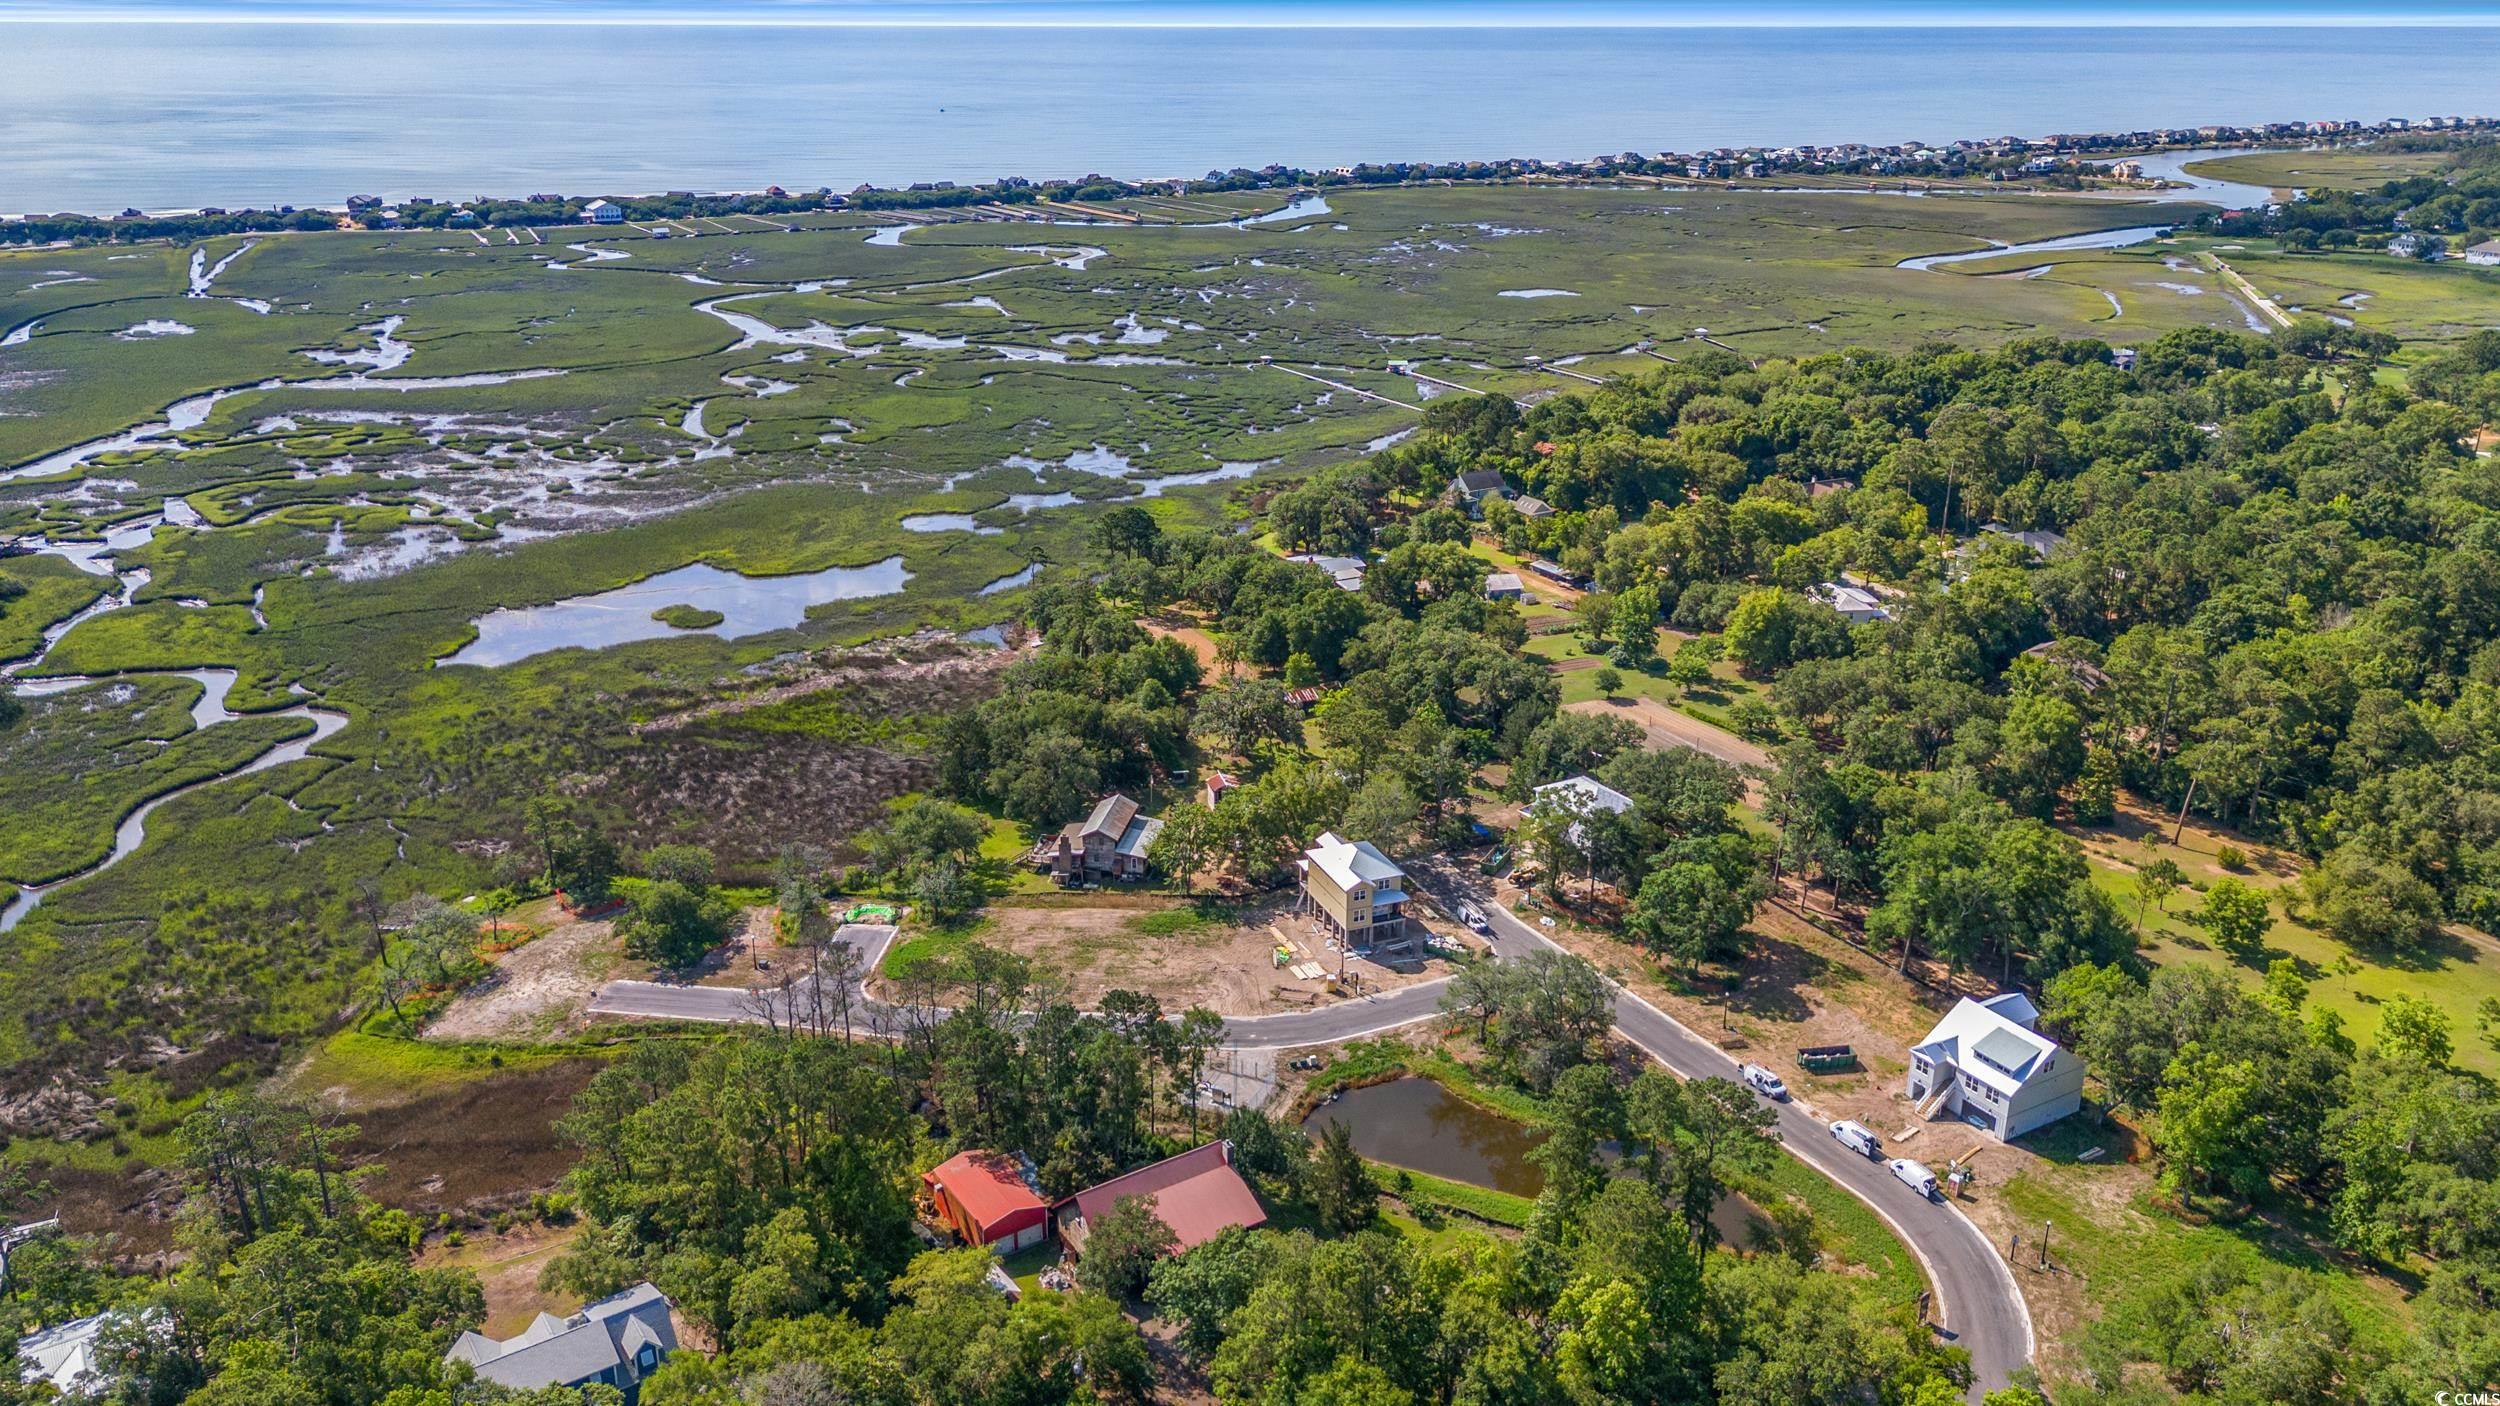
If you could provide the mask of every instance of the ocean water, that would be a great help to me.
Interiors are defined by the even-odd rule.
[[[405,197],[833,186],[1089,173],[1155,178],[1272,162],[1317,167],[1396,159],[1553,157],[1759,143],[1908,140],[2230,122],[2470,114],[2494,108],[2500,28],[1348,30],[132,23],[0,23],[0,212],[337,203],[353,192]]]

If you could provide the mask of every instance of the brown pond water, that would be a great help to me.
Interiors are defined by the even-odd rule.
[[[1356,1150],[1368,1159],[1449,1180],[1532,1198],[1543,1190],[1543,1171],[1527,1156],[1542,1142],[1542,1133],[1453,1096],[1437,1082],[1418,1076],[1351,1090],[1312,1111],[1302,1126],[1314,1139],[1331,1123],[1347,1124]],[[1752,1226],[1761,1214],[1746,1198],[1731,1194],[1715,1209],[1711,1218],[1725,1243],[1744,1247],[1754,1242]]]

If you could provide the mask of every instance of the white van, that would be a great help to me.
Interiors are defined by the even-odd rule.
[[[1887,1163],[1895,1177],[1925,1198],[1931,1201],[1938,1200],[1938,1180],[1933,1172],[1923,1164],[1908,1159],[1894,1158]]]
[[[1774,1100],[1785,1100],[1788,1096],[1788,1089],[1783,1080],[1771,1069],[1755,1063],[1745,1063],[1740,1066],[1739,1072],[1743,1082],[1759,1093]]]
[[[1881,1156],[1881,1144],[1876,1134],[1864,1125],[1853,1120],[1841,1120],[1830,1125],[1831,1134],[1838,1142],[1863,1156],[1872,1159]]]

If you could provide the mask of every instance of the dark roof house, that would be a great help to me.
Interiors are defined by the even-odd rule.
[[[1510,490],[1506,477],[1498,470],[1485,469],[1463,472],[1454,478],[1443,496],[1445,502],[1465,507],[1472,515],[1478,513],[1484,499],[1508,497]]]
[[[1099,874],[1121,879],[1142,878],[1147,871],[1146,849],[1163,827],[1163,821],[1139,816],[1137,802],[1116,792],[1101,799],[1083,821],[1072,822],[1038,846],[1032,859],[1064,882]]]

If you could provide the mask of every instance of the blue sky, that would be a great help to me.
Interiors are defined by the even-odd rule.
[[[562,21],[1176,25],[1730,25],[2075,25],[2500,23],[2500,0],[2067,0],[1883,0],[1850,4],[1823,0],[1371,0],[0,0],[0,18],[243,19],[272,21],[345,18],[444,22],[524,19]]]

